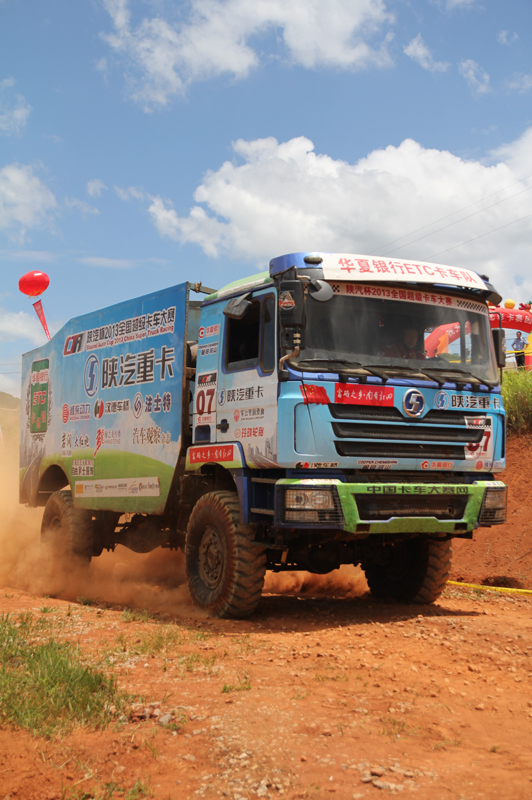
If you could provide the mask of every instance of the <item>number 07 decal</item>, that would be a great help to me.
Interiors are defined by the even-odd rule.
[[[493,446],[492,421],[490,417],[485,417],[478,426],[483,428],[483,435],[480,442],[468,444],[465,451],[466,456],[466,460],[475,460],[480,458],[488,460],[493,459]],[[468,426],[470,428],[477,427],[474,420],[470,420]]]
[[[202,422],[214,422],[206,416],[212,414],[216,411],[217,371],[208,373],[204,373],[197,376],[196,384],[195,403],[195,412],[201,420],[198,424]]]
[[[209,414],[213,411],[213,404],[216,392],[215,388],[205,389],[198,390],[196,394],[196,412],[198,415]]]

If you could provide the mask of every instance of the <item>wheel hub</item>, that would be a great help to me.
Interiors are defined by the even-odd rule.
[[[217,530],[209,525],[206,529],[201,542],[199,550],[199,574],[201,579],[205,585],[212,589],[216,587],[220,581],[222,575],[224,560],[223,545]]]

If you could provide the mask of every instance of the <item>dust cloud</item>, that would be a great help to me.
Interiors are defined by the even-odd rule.
[[[146,555],[136,554],[119,545],[113,553],[104,552],[100,557],[93,559],[89,567],[77,569],[52,562],[49,554],[40,545],[40,532],[43,509],[26,507],[18,503],[18,455],[12,447],[7,447],[0,452],[0,587],[18,589],[39,596],[49,596],[71,601],[89,600],[101,603],[146,609],[150,612],[181,617],[205,618],[205,614],[193,606],[187,587],[183,554],[160,548]],[[263,592],[271,594],[356,597],[368,590],[362,570],[351,566],[344,566],[327,575],[316,575],[304,572],[267,573]]]

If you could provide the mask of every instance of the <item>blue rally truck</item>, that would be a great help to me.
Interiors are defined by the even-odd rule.
[[[269,270],[214,291],[185,283],[70,320],[47,344],[23,356],[20,502],[43,507],[42,540],[54,555],[83,564],[120,544],[142,554],[158,547],[184,549],[188,584],[193,602],[217,617],[244,617],[254,611],[260,599],[266,569],[327,573],[343,564],[361,564],[373,595],[405,602],[431,603],[442,593],[451,563],[451,539],[472,537],[474,529],[506,521],[506,487],[493,476],[505,466],[505,420],[498,369],[504,364],[503,332],[489,329],[488,303],[501,300],[486,276],[463,268],[350,254],[296,253],[272,259]]]

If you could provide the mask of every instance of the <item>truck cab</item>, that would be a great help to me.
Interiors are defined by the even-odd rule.
[[[362,564],[372,592],[405,601],[432,602],[443,590],[451,564],[451,539],[471,538],[476,528],[505,522],[506,487],[494,477],[505,465],[505,420],[498,369],[503,360],[503,343],[490,329],[488,305],[500,298],[486,277],[471,271],[421,262],[408,262],[349,254],[295,253],[271,260],[269,271],[229,285],[207,297],[202,304],[192,416],[193,442],[187,453],[187,473],[219,480],[228,471],[237,489],[240,523],[253,531],[253,541],[264,549],[266,567],[275,570],[306,570],[325,573],[344,564]],[[207,548],[203,558],[224,559]]]

